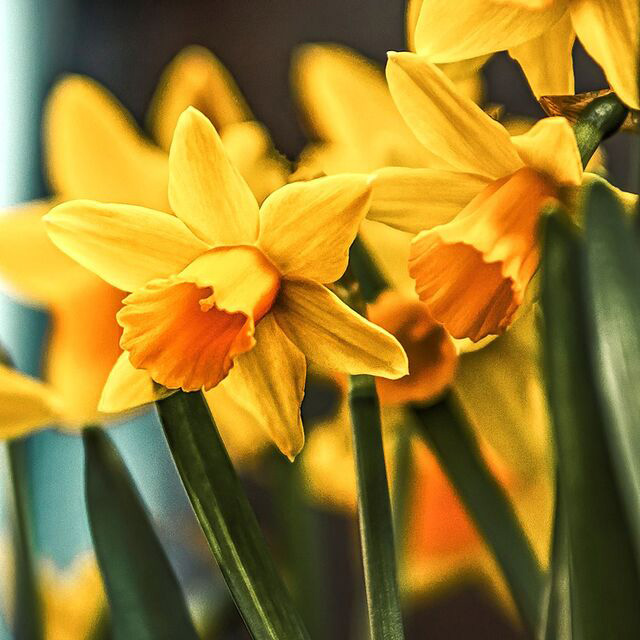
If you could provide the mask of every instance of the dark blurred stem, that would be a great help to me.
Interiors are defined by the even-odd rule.
[[[34,544],[30,502],[27,451],[27,440],[17,439],[9,442],[7,446],[15,510],[14,535],[15,565],[15,596],[14,637],[26,640],[42,640],[44,636],[42,606],[37,578],[37,567]]]
[[[394,455],[393,502],[394,531],[396,546],[396,555],[398,566],[402,567],[406,542],[408,523],[408,514],[411,496],[411,489],[413,477],[412,434],[412,425],[406,423],[398,430]]]
[[[280,527],[280,539],[283,544],[285,565],[288,569],[291,581],[291,593],[312,638],[327,638],[331,636],[327,627],[329,606],[322,553],[324,546],[321,540],[320,522],[317,514],[312,510],[307,493],[300,457],[292,463],[286,460],[281,455],[277,454],[269,458],[274,485],[273,494],[277,502],[276,509]]]
[[[370,640],[402,640],[404,636],[397,581],[393,523],[383,445],[379,402],[374,377],[367,375],[351,375],[350,379],[349,396],[358,498],[358,506],[362,561],[364,569],[370,636]],[[386,285],[383,279],[376,280],[374,266],[363,246],[356,240],[350,251],[350,265],[342,280],[348,303],[356,311],[366,318],[366,302],[375,298]]]
[[[367,375],[350,376],[349,394],[358,494],[358,506],[363,564],[364,568],[371,640],[398,640],[404,637],[397,583],[393,526],[382,438],[379,406],[374,377]]]

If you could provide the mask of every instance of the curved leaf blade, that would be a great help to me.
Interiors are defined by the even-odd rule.
[[[188,495],[214,556],[249,631],[255,640],[308,640],[308,634],[278,573],[254,514],[236,474],[202,394],[179,391],[156,403],[171,452]]]
[[[111,624],[114,640],[175,640],[197,640],[198,636],[193,625],[178,581],[159,541],[140,497],[118,452],[102,429],[90,426],[83,433],[85,456],[85,480],[87,507],[91,532],[98,561],[104,580],[111,611]]]
[[[607,436],[617,463],[614,467],[623,492],[626,507],[640,554],[640,246],[616,196],[601,182],[590,187],[586,201],[586,251],[587,295],[591,313],[595,351],[594,366],[598,390],[602,404]]]
[[[566,518],[569,547],[572,614],[572,629],[575,637],[591,640],[640,637],[640,586],[634,549],[609,450],[590,359],[591,345],[587,328],[587,313],[583,285],[583,247],[580,238],[564,216],[555,214],[547,217],[543,227],[542,288],[541,298],[544,315],[543,339],[548,397],[554,430],[559,478]]]

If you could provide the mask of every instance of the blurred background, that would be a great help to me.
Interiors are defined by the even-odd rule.
[[[213,51],[230,71],[259,121],[267,125],[277,148],[293,162],[307,141],[290,89],[290,59],[295,46],[310,42],[334,42],[346,45],[384,65],[386,50],[405,50],[404,0],[144,0],[85,2],[78,0],[0,0],[0,205],[4,207],[49,194],[43,174],[40,126],[43,102],[54,81],[69,71],[88,75],[107,87],[144,127],[144,115],[163,68],[185,45],[200,44]],[[294,553],[320,558],[324,574],[310,597],[319,599],[324,637],[338,640],[362,637],[364,606],[356,524],[350,516],[301,503],[293,495],[283,504],[274,504],[267,489],[286,481],[295,470],[274,455],[244,473],[247,486],[276,555],[282,559],[285,570]],[[215,566],[208,559],[208,553],[165,446],[155,415],[150,413],[109,431],[118,445],[159,528],[160,535],[195,609],[219,613],[225,629],[212,638],[247,638]],[[64,569],[79,552],[92,547],[83,504],[81,441],[77,437],[48,430],[28,440],[31,494],[38,552]],[[499,606],[481,581],[470,576],[432,595],[409,603],[406,613],[407,638],[523,638],[514,619]],[[48,331],[48,315],[3,295],[0,304],[0,337],[20,369],[36,376],[41,372],[42,346]],[[502,53],[485,65],[484,76],[487,102],[503,105],[509,114],[536,117],[544,115],[530,93],[516,64]],[[622,134],[607,144],[610,178],[618,187],[633,189],[635,172],[630,166],[629,140]],[[607,86],[600,72],[579,47],[575,52],[577,92]],[[313,535],[293,549],[280,533],[282,521],[292,516],[291,510],[301,509]],[[311,394],[304,407],[309,423],[330,409],[331,399],[326,393]],[[10,502],[4,490],[2,512],[5,525]],[[0,638],[11,638],[9,631],[0,624]]]

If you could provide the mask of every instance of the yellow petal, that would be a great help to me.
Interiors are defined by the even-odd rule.
[[[415,52],[415,31],[418,20],[424,0],[408,0],[405,17],[406,41],[408,50]]]
[[[104,89],[89,79],[78,76],[70,76],[61,81],[54,89],[47,103],[44,119],[44,131],[46,162],[49,178],[55,192],[65,199],[85,198],[111,202],[120,202],[164,210],[168,209],[167,191],[168,167],[166,154],[143,138],[130,117],[119,103]]]
[[[547,175],[559,185],[571,185],[576,186],[582,183],[583,169],[580,154],[572,127],[564,117],[549,117],[538,121],[527,133],[512,137],[512,141],[524,163],[528,166]]]
[[[306,370],[306,361],[304,355],[288,338],[275,320],[272,314],[268,314],[256,328],[256,345],[252,350],[238,357],[227,378],[221,383],[229,394],[233,395],[237,402],[254,416],[256,420],[281,451],[292,460],[299,453],[304,444],[304,433],[300,416],[300,407],[304,393]]]
[[[122,331],[116,321],[116,313],[120,308],[125,294],[111,286],[89,271],[82,269],[85,278],[69,283],[64,300],[60,300],[51,305],[51,325],[45,363],[45,378],[60,396],[64,405],[64,425],[79,426],[96,422],[99,398],[110,371],[120,354],[119,341]]]
[[[523,169],[490,185],[482,192],[451,222],[419,234],[412,242],[409,266],[409,272],[416,281],[416,290],[434,318],[444,326],[451,335],[457,338],[469,338],[476,342],[490,334],[501,334],[511,322],[524,297],[526,288],[537,267],[538,254],[536,229],[540,211],[549,200],[557,197],[556,189],[549,179],[530,168]]]
[[[372,194],[371,205],[367,218],[378,221],[400,230],[416,234],[422,230],[450,221],[490,182],[487,178],[477,175],[437,169],[417,169],[394,167],[388,167],[375,172],[372,184]]]
[[[260,123],[253,121],[248,121],[229,125],[221,130],[221,138],[225,149],[231,161],[248,184],[256,199],[260,203],[269,195],[287,182],[288,171],[285,159],[276,152],[268,132]]]
[[[57,248],[48,237],[42,217],[55,205],[55,201],[37,201],[5,211],[0,217],[0,276],[8,285],[12,293],[32,303],[47,305],[64,299],[69,288],[75,286],[74,282],[85,278],[86,270]]]
[[[168,152],[179,116],[189,106],[195,107],[211,120],[218,130],[228,125],[250,119],[251,113],[230,73],[213,54],[201,46],[193,45],[182,50],[172,61],[164,71],[152,100],[149,116],[150,129],[156,142]]]
[[[272,442],[264,427],[264,417],[257,415],[258,407],[252,404],[248,405],[243,404],[229,388],[225,378],[219,385],[204,393],[212,415],[227,450],[234,464],[249,464],[257,458]]]
[[[179,274],[170,278],[151,281],[125,298],[123,307],[117,317],[124,330],[120,343],[123,349],[129,351],[132,364],[137,368],[146,368],[155,381],[169,388],[181,388],[186,391],[208,390],[218,384],[228,373],[236,356],[254,347],[254,327],[270,309],[278,291],[281,276],[264,255],[254,247],[218,247],[201,256]]]
[[[44,217],[49,236],[57,246],[83,265],[117,288],[127,291],[132,291],[142,286],[149,280],[178,272],[209,247],[196,238],[182,222],[172,215],[140,207],[116,204],[101,204],[96,202],[79,200],[65,203],[56,207]]]
[[[571,95],[575,92],[572,51],[575,39],[575,33],[568,12],[561,20],[539,36],[520,45],[510,48],[509,53],[521,66],[536,98],[542,95]]]
[[[59,415],[59,401],[49,388],[36,380],[0,364],[0,438],[5,439],[21,436],[56,421]]]
[[[344,168],[349,171],[367,171],[391,164],[423,166],[432,161],[431,155],[418,143],[398,112],[389,91],[382,69],[376,64],[348,48],[334,45],[321,45],[315,44],[302,47],[297,50],[293,64],[293,83],[308,126],[315,137],[327,143],[338,144],[356,154],[355,162]]]
[[[542,376],[539,366],[539,341],[535,325],[535,308],[531,309],[516,321],[508,331],[481,350],[461,356],[457,374],[454,383],[454,391],[471,423],[509,465],[532,477],[548,464],[549,426]]]
[[[388,333],[353,311],[325,287],[308,280],[284,280],[280,294],[273,310],[278,323],[287,335],[311,361],[328,370],[357,374],[369,374],[392,379],[400,378],[408,373],[407,356],[397,340]]]
[[[369,207],[371,190],[367,176],[352,174],[344,174],[309,181],[292,183],[281,188],[266,199],[260,211],[260,232],[258,244],[284,275],[294,277],[303,277],[322,282],[333,282],[343,274],[348,262],[348,250]]]
[[[408,272],[408,264],[410,245],[414,235],[371,220],[364,220],[358,233],[359,237],[363,242],[380,270],[393,289],[406,295],[415,295],[415,285]]]
[[[526,6],[512,2],[498,2],[483,0],[460,0],[454,4],[446,0],[428,0],[423,3],[415,28],[415,44],[417,52],[426,55],[434,62],[451,62],[470,58],[511,48],[536,37],[554,25],[562,16],[566,10],[568,0],[556,0],[543,9]]]
[[[200,239],[215,245],[252,243],[256,238],[258,230],[258,205],[250,189],[235,167],[231,163],[218,134],[213,126],[202,113],[190,106],[179,118],[170,151],[169,199],[174,212]]]
[[[156,401],[174,392],[154,383],[147,371],[134,368],[131,363],[127,352],[122,352],[109,374],[102,393],[98,407],[99,411],[106,413],[121,413]]]
[[[609,82],[622,101],[634,109],[640,108],[638,96],[638,45],[639,11],[638,3],[634,0],[574,0],[570,6],[571,18],[578,37],[586,50],[603,69]]]
[[[518,169],[522,164],[511,143],[506,129],[481,110],[476,104],[458,93],[453,84],[440,70],[424,58],[415,54],[390,52],[387,67],[387,76],[391,92],[398,108],[415,135],[426,148],[440,157],[456,169],[493,178],[501,177]]]

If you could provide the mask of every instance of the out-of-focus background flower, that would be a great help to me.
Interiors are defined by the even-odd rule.
[[[184,46],[197,43],[211,50],[230,71],[259,121],[267,126],[278,149],[293,161],[308,142],[291,89],[291,54],[297,46],[311,42],[331,42],[346,45],[384,65],[386,50],[405,50],[404,0],[266,0],[143,0],[90,2],[79,0],[0,0],[0,203],[2,207],[49,195],[42,167],[41,117],[45,96],[61,73],[84,73],[107,87],[144,127],[147,108],[163,69]],[[363,592],[354,518],[346,511],[300,504],[293,495],[289,503],[274,504],[266,488],[289,480],[303,462],[291,467],[273,453],[243,473],[276,556],[297,553],[313,562],[319,556],[324,573],[317,595],[325,612],[323,622],[327,638],[355,638],[364,623]],[[162,539],[188,593],[193,610],[226,611],[225,632],[215,637],[248,638],[213,564],[172,465],[154,414],[150,412],[111,430],[157,523]],[[91,548],[83,503],[81,442],[74,436],[47,430],[29,438],[28,450],[38,553],[60,570],[77,565],[77,555]],[[407,610],[407,636],[411,638],[519,638],[521,633],[508,613],[494,599],[483,583],[471,576],[428,597],[414,600]],[[0,306],[0,337],[20,369],[37,376],[42,370],[42,350],[49,326],[47,314],[3,294]],[[486,103],[503,105],[509,115],[536,118],[543,115],[529,90],[517,65],[503,53],[490,60],[483,72]],[[605,145],[610,180],[618,187],[634,190],[628,137],[620,135]],[[601,73],[578,46],[574,52],[578,92],[607,86]],[[314,539],[283,540],[277,533],[281,520],[291,517],[291,509],[302,509]],[[333,400],[329,392],[310,393],[303,408],[308,419],[325,417]],[[3,490],[2,519],[6,525],[10,504],[8,490]],[[69,598],[79,598],[87,591],[68,589]],[[11,637],[0,621],[0,638]],[[4,601],[0,613],[7,613]]]

